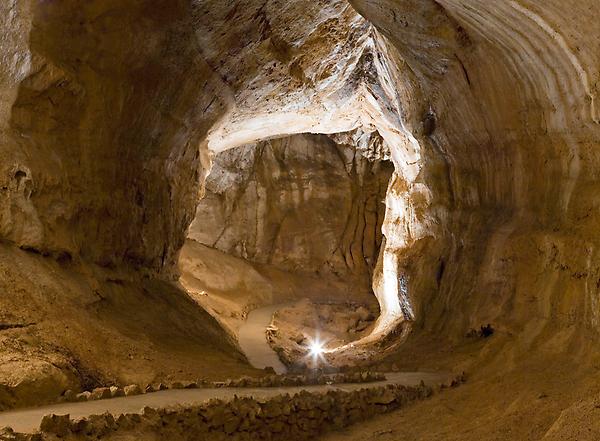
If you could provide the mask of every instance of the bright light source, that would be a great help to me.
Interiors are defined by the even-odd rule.
[[[313,357],[316,358],[322,355],[324,351],[323,344],[323,343],[317,340],[315,340],[309,345],[310,350],[309,354]]]
[[[326,360],[324,356],[327,351],[325,347],[326,342],[320,340],[318,336],[316,338],[312,339],[309,338],[307,349],[308,352],[306,357],[310,359],[312,368],[317,368],[321,364],[326,364]]]

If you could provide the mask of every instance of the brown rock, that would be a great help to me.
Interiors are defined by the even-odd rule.
[[[53,434],[59,437],[65,437],[70,431],[71,423],[69,415],[57,415],[54,414],[50,415],[45,415],[42,419],[40,426],[40,431],[43,433],[48,433]]]
[[[115,386],[111,386],[113,387],[110,387],[111,396],[114,398],[121,397],[125,396],[125,392],[123,388]]]
[[[71,390],[68,390],[64,392],[63,397],[65,401],[69,402],[73,402],[78,401],[77,395],[78,394]]]
[[[100,388],[96,388],[91,392],[90,399],[92,400],[96,400],[107,399],[112,397],[112,395],[111,391],[109,387],[102,387]]]
[[[91,392],[87,391],[85,391],[76,395],[76,401],[87,401],[91,399]]]
[[[135,384],[125,386],[124,391],[125,395],[128,396],[141,395],[142,391],[139,385]]]

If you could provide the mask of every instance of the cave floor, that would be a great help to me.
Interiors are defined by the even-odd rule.
[[[586,346],[587,337],[582,334],[572,336],[572,345],[564,343],[564,338],[547,338],[551,343],[533,353],[523,337],[497,331],[491,338],[454,343],[437,338],[417,337],[410,339],[401,349],[386,360],[404,370],[422,366],[439,371],[452,368],[454,372],[467,371],[467,382],[460,387],[450,389],[429,399],[388,414],[378,416],[361,424],[324,435],[322,441],[436,441],[509,441],[555,441],[600,440],[600,383],[598,374],[600,364],[597,357],[577,358],[572,355]],[[549,329],[547,334],[556,336],[557,329]]]
[[[431,441],[435,440],[454,441],[509,441],[555,441],[596,440],[600,439],[598,383],[582,382],[576,385],[567,372],[572,366],[557,370],[550,367],[544,375],[520,372],[485,380],[469,381],[461,387],[450,389],[429,399],[388,414],[378,416],[361,424],[324,435],[321,441]]]

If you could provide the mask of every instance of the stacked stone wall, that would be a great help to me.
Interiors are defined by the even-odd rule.
[[[0,435],[0,441],[52,441],[62,439],[71,441],[93,439],[126,441],[163,439],[173,441],[265,440],[278,441],[306,440],[326,431],[347,426],[373,416],[401,408],[411,402],[429,397],[432,393],[432,389],[423,385],[412,387],[396,385],[366,388],[350,392],[333,390],[322,393],[311,393],[304,391],[292,396],[282,395],[263,400],[251,398],[235,398],[229,401],[213,400],[199,406],[165,409],[144,408],[141,413],[116,416],[109,414],[97,415],[75,421],[67,415],[49,415],[44,417],[38,434],[17,434],[6,428]]]

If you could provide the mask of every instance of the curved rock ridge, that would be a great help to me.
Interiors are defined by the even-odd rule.
[[[443,333],[457,340],[469,329],[492,321],[504,331],[523,336],[527,348],[536,337],[573,324],[597,334],[598,312],[596,306],[598,273],[597,205],[598,159],[595,151],[600,141],[598,105],[600,57],[600,29],[595,25],[598,15],[593,2],[448,0],[430,1],[397,0],[351,1],[352,5],[371,22],[397,50],[406,67],[404,111],[405,124],[421,145],[421,173],[415,181],[406,183],[401,177],[389,187],[387,208],[398,203],[408,207],[401,218],[388,217],[384,227],[389,252],[407,277],[408,294],[420,329]]]
[[[387,225],[402,223],[413,209],[404,203],[407,191],[417,191],[425,201],[428,197],[426,188],[416,182],[421,170],[420,145],[404,125],[403,105],[411,85],[400,67],[404,64],[397,51],[377,30],[354,11],[345,1],[313,2],[309,5],[276,1],[262,2],[247,1],[233,5],[195,2],[195,22],[203,55],[226,84],[231,108],[208,134],[208,147],[214,153],[255,141],[302,132],[333,134],[350,132],[377,133],[388,147],[396,172],[393,182],[406,182],[405,188],[395,187],[387,193]],[[400,321],[412,318],[412,309],[408,297],[401,292],[399,266],[394,251],[404,243],[405,230],[399,233],[391,232],[378,266],[373,288],[381,306],[382,314],[376,334],[390,330]],[[235,40],[233,48],[225,47]],[[228,57],[221,56],[227,50]]]

